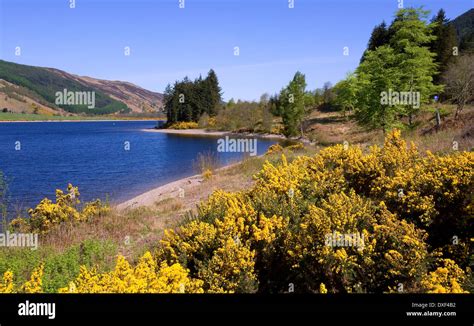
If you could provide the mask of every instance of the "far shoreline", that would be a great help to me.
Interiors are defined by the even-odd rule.
[[[78,120],[70,119],[64,120],[58,119],[54,119],[56,120],[0,120],[0,123],[35,123],[56,122],[113,122],[117,121],[121,122],[128,121],[136,122],[141,121],[161,121],[163,120],[155,119],[89,119],[91,120],[85,119],[76,119]]]
[[[250,137],[254,137],[270,139],[278,139],[282,140],[287,139],[283,135],[271,134],[247,133],[243,133],[227,131],[212,131],[204,129],[161,129],[151,128],[149,129],[142,129],[142,131],[179,135],[196,136],[216,136],[220,137],[225,136],[233,136]]]

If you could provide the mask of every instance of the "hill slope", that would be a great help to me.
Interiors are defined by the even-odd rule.
[[[458,39],[459,40],[461,49],[466,50],[474,50],[474,9],[470,9],[470,10],[452,20],[451,23],[455,27]]]
[[[162,94],[149,91],[130,83],[119,81],[108,81],[74,75],[57,69],[23,65],[0,60],[0,106],[14,112],[36,112],[47,113],[54,112],[60,114],[70,113],[74,114],[82,113],[95,115],[99,114],[157,112],[162,105]],[[56,105],[56,92],[65,90],[75,92],[95,92],[95,108],[91,109],[86,105],[73,104],[69,105]]]

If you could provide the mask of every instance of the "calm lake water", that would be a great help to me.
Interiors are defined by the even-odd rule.
[[[195,161],[200,152],[215,152],[222,165],[241,159],[243,153],[217,153],[217,138],[183,136],[149,132],[142,130],[153,128],[157,123],[153,121],[111,121],[109,122],[49,122],[27,123],[0,123],[0,169],[6,177],[9,185],[9,200],[11,211],[35,206],[43,197],[54,198],[55,189],[66,189],[68,183],[78,186],[83,201],[98,198],[104,199],[109,198],[111,202],[119,202],[133,197],[162,184],[196,174]],[[258,154],[264,153],[275,140],[257,139]],[[131,150],[125,150],[125,142],[129,142]],[[16,150],[16,146],[21,144],[21,150]]]

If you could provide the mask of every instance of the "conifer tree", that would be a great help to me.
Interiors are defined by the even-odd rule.
[[[431,43],[430,46],[431,51],[436,54],[435,59],[439,66],[439,74],[435,75],[434,78],[435,83],[438,84],[440,80],[440,76],[445,72],[450,61],[453,57],[453,53],[454,47],[458,46],[457,41],[456,32],[454,26],[450,24],[443,9],[440,9],[436,16],[432,19],[433,29],[432,35],[436,37]]]
[[[371,36],[368,43],[367,48],[363,55],[361,59],[361,62],[363,62],[367,51],[374,51],[377,47],[388,44],[390,40],[390,34],[386,24],[384,20],[382,23],[374,27],[373,32],[372,30]]]
[[[211,117],[216,115],[219,107],[222,100],[222,95],[217,76],[214,70],[211,69],[208,74],[207,78],[205,80],[205,89],[206,103],[207,107],[206,111]]]
[[[302,123],[305,111],[305,104],[304,100],[305,96],[305,90],[306,86],[305,75],[298,71],[295,73],[294,77],[287,87],[282,90],[279,97],[280,111],[283,120],[284,128],[284,134],[288,137],[297,135],[299,130],[302,134]]]

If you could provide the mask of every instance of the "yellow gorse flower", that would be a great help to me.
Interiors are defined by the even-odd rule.
[[[30,218],[17,218],[11,221],[10,225],[13,229],[24,232],[30,232],[47,233],[54,227],[62,223],[86,222],[95,217],[101,216],[109,211],[109,207],[105,205],[99,200],[91,202],[85,203],[84,207],[80,210],[78,205],[80,204],[78,188],[69,184],[67,194],[58,188],[56,191],[56,202],[54,203],[46,197],[34,208],[28,211]]]
[[[373,146],[366,151],[356,146],[335,145],[324,149],[312,157],[299,156],[290,162],[283,154],[279,165],[266,162],[255,178],[255,184],[248,190],[236,193],[217,191],[199,205],[194,218],[172,230],[166,230],[158,248],[153,254],[147,252],[134,265],[119,255],[114,270],[102,273],[93,268],[81,267],[79,275],[60,291],[72,293],[182,293],[223,292],[227,293],[250,292],[285,292],[291,282],[301,291],[321,293],[394,292],[402,283],[404,292],[430,292],[463,293],[470,270],[465,266],[473,244],[472,211],[473,205],[474,154],[469,152],[455,152],[447,154],[421,154],[412,143],[409,147],[396,130],[387,136],[383,147]],[[41,230],[47,229],[61,221],[100,215],[101,206],[92,203],[80,212],[74,209],[76,199],[59,192],[56,203],[44,202],[32,212]],[[37,291],[42,288],[38,269],[29,282],[18,291]],[[16,291],[11,273],[5,273],[0,284],[0,292]],[[452,244],[448,229],[457,236],[458,245]]]

